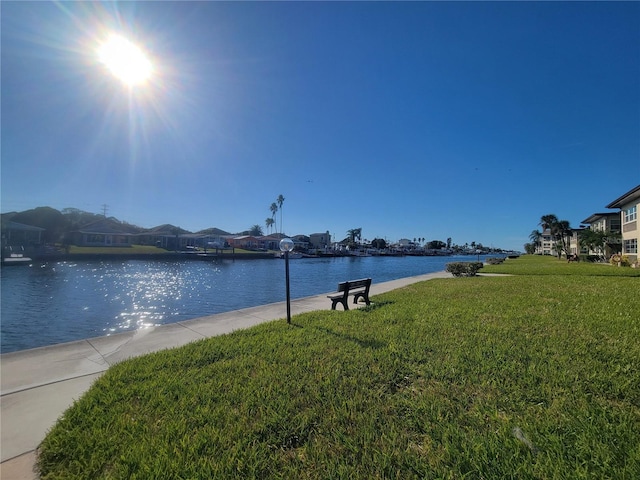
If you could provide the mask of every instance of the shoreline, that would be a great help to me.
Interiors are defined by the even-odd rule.
[[[277,286],[285,263],[271,256],[266,259],[235,260],[231,258],[196,257],[196,253],[178,256],[155,258],[145,257],[139,260],[92,259],[85,257],[46,264],[32,261],[30,268],[10,269],[3,273],[3,293],[8,295],[3,310],[6,315],[1,353],[5,354],[100,336],[126,332],[143,327],[166,325],[181,321],[284,300],[284,289]],[[332,290],[341,281],[353,275],[372,278],[374,283],[444,270],[446,262],[463,260],[455,257],[409,257],[388,259],[384,257],[337,257],[293,260],[292,268],[301,275],[294,278],[291,298],[301,298]],[[251,272],[250,277],[270,283],[247,294],[246,272]],[[165,293],[166,286],[188,293],[177,299]],[[138,280],[142,286],[140,290],[133,286]],[[174,272],[167,281],[165,272]]]
[[[102,375],[110,366],[126,359],[170,348],[176,348],[191,342],[229,333],[270,321],[284,320],[285,316],[285,301],[222,313],[147,329],[18,351],[0,355],[1,377],[1,398],[0,406],[3,423],[0,442],[2,446],[0,468],[4,479],[38,479],[33,470],[36,459],[36,449],[48,431],[67,408],[90,388],[94,381]],[[432,273],[372,284],[370,296],[376,295],[422,281],[439,278],[452,278],[451,274],[444,271]],[[325,294],[291,300],[291,315],[321,310],[330,310],[331,303]]]
[[[237,251],[230,249],[224,249],[192,252],[188,251],[172,252],[132,252],[116,248],[112,252],[83,252],[67,253],[63,252],[45,253],[34,251],[25,251],[23,256],[37,262],[94,261],[98,260],[102,261],[115,260],[119,261],[130,260],[208,260],[225,259],[242,260],[265,259],[278,259],[281,252],[272,250],[268,251]],[[385,253],[366,255],[367,256],[394,257],[441,257],[445,258],[462,256],[467,257],[473,257],[494,255],[510,258],[519,256],[504,252],[489,252],[473,253],[457,252],[448,254],[434,253],[419,253],[404,252],[400,253]],[[305,258],[328,258],[359,257],[364,255],[355,255],[345,252],[331,252],[315,254],[305,254]],[[28,265],[29,261],[23,263]]]
[[[134,260],[194,260],[237,259],[247,260],[256,259],[266,259],[275,258],[274,253],[250,253],[240,252],[230,253],[226,252],[210,253],[177,253],[173,252],[165,253],[124,253],[115,252],[113,253],[75,253],[47,254],[39,255],[35,254],[28,256],[35,262],[46,262],[85,261],[94,261],[98,260],[102,261],[117,260],[115,261]]]

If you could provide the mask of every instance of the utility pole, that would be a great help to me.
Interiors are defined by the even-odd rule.
[[[103,204],[102,207],[103,211],[103,215],[106,219],[107,215],[108,206],[107,204]]]

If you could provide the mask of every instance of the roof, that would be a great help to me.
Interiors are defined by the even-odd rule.
[[[124,235],[131,235],[130,233],[123,231],[121,227],[108,219],[104,219],[93,222],[78,229],[77,231],[81,233],[113,234]]]
[[[173,225],[169,224],[164,224],[151,228],[141,233],[146,234],[167,234],[176,235],[176,231],[181,234],[184,233],[188,233],[187,231]]]
[[[11,221],[2,223],[2,229],[12,230],[31,231],[37,231],[41,232],[47,230],[40,227],[28,225]]]
[[[230,233],[221,229],[215,227],[209,228],[200,231],[196,233],[211,235],[219,235],[217,236],[231,235]]]
[[[635,200],[640,200],[640,184],[634,188],[606,206],[606,208],[622,208],[623,206],[632,202]]]
[[[617,217],[619,214],[619,212],[607,212],[605,213],[595,213],[583,220],[579,223],[586,224],[591,224],[595,223],[598,219],[602,218],[613,217]]]

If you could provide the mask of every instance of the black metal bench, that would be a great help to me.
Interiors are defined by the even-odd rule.
[[[353,294],[354,300],[353,304],[357,304],[360,298],[364,299],[366,305],[370,305],[369,294],[371,283],[371,277],[366,279],[352,280],[353,281],[342,282],[338,284],[338,294],[326,296],[332,301],[332,310],[335,310],[338,303],[342,304],[345,310],[349,310],[348,305],[348,297]]]

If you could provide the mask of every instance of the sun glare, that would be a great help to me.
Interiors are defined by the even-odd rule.
[[[125,38],[119,35],[113,34],[98,48],[98,55],[100,60],[111,72],[118,79],[128,86],[132,86],[144,84],[151,76],[153,69],[150,61],[142,50]]]

